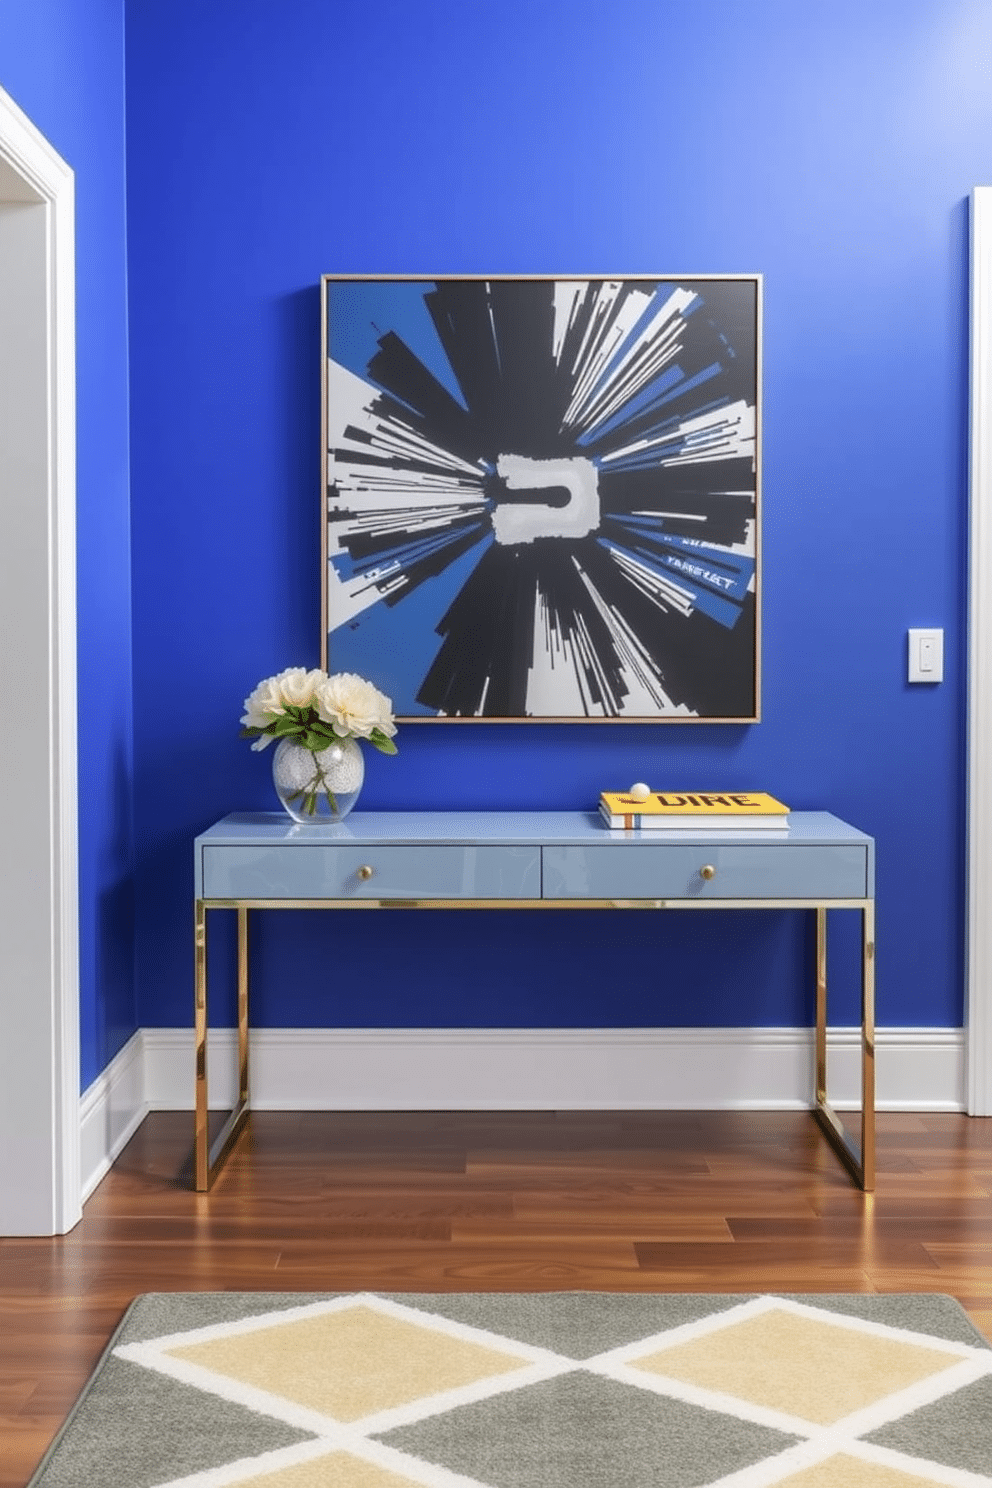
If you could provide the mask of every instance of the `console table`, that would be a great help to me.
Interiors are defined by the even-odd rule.
[[[787,832],[702,832],[607,829],[595,812],[355,812],[335,826],[299,826],[282,813],[232,814],[195,840],[195,1187],[205,1192],[249,1113],[248,1025],[248,912],[281,909],[364,910],[402,908],[677,910],[756,908],[814,911],[816,924],[815,1118],[857,1183],[867,1192],[874,1188],[874,844],[872,838],[825,812],[790,812]],[[826,941],[827,911],[833,909],[860,910],[862,933],[861,980],[861,1145],[850,1138],[827,1099],[826,1056],[827,1012]],[[207,914],[213,910],[235,910],[237,917],[239,1100],[212,1145],[208,1138],[207,1045]]]

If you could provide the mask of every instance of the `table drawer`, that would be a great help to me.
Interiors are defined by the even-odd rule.
[[[366,846],[347,844],[295,844],[291,846],[203,846],[203,897],[209,899],[488,899],[540,897],[540,848],[536,845],[515,846],[505,845],[481,846],[449,844]],[[360,876],[360,869],[372,868],[371,876]]]
[[[863,844],[741,843],[681,843],[668,841],[661,843],[621,841],[594,845],[548,846],[543,849],[543,892],[546,899],[660,898],[664,899],[863,898],[867,895],[867,849]],[[704,879],[699,871],[707,864],[716,870],[711,878]]]

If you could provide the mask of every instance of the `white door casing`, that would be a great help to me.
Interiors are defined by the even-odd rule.
[[[992,187],[975,187],[971,202],[971,373],[969,667],[968,766],[967,1037],[967,1109],[971,1115],[992,1115]]]
[[[0,1235],[56,1234],[70,1230],[81,1216],[79,1142],[79,1021],[76,720],[74,206],[74,174],[13,101],[0,88],[0,691],[4,712],[0,741],[0,778],[4,783],[3,829],[0,833]]]

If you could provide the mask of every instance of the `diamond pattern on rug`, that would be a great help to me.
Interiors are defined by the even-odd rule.
[[[582,1360],[645,1337],[730,1310],[749,1298],[741,1295],[604,1293],[579,1292],[510,1294],[474,1293],[421,1294],[386,1294],[393,1302],[420,1307],[428,1312],[578,1360]]]
[[[693,1340],[629,1360],[633,1368],[688,1383],[822,1425],[829,1425],[862,1408],[959,1363],[960,1355],[940,1349],[872,1335],[834,1323],[774,1310],[732,1324]]]
[[[613,1488],[697,1488],[714,1483],[728,1473],[782,1452],[799,1438],[580,1371],[454,1409],[413,1425],[383,1433],[377,1437],[389,1446],[496,1488],[576,1488],[583,1484],[608,1484]]]
[[[314,1440],[313,1433],[302,1431],[234,1403],[111,1357],[102,1368],[76,1415],[74,1429],[57,1442],[43,1474],[44,1488],[125,1488],[148,1488],[194,1472],[220,1467],[240,1458],[256,1456]]]
[[[910,1457],[924,1458],[953,1468],[979,1474],[992,1473],[992,1379],[985,1377],[963,1387],[954,1393],[903,1416],[898,1420],[865,1436],[866,1441],[898,1451]]]
[[[871,1462],[861,1461],[844,1454],[838,1454],[812,1467],[777,1481],[774,1488],[938,1488],[944,1488],[946,1478],[925,1477],[907,1473]]]
[[[126,1326],[127,1342],[157,1339],[162,1336],[240,1321],[250,1317],[299,1309],[301,1294],[281,1292],[219,1293],[197,1292],[193,1293],[146,1293],[140,1299],[140,1307],[129,1316]],[[331,1301],[340,1293],[306,1294],[306,1302]]]
[[[960,1304],[947,1295],[930,1293],[910,1294],[828,1294],[812,1294],[791,1294],[789,1300],[820,1312],[832,1312],[843,1318],[848,1317],[930,1336],[939,1344],[948,1341],[989,1349],[989,1344],[970,1321]],[[928,1339],[920,1338],[922,1344]]]
[[[247,1488],[419,1488],[418,1480],[399,1475],[358,1458],[350,1453],[339,1451],[309,1462],[295,1464],[276,1471],[230,1481],[230,1488],[238,1488],[241,1483]]]
[[[992,1487],[992,1352],[949,1298],[800,1297],[567,1294],[232,1295],[172,1300],[163,1294],[137,1302],[61,1437],[32,1481],[32,1488],[221,1488],[581,1488],[881,1488]]]
[[[429,1325],[383,1315],[364,1305],[322,1315],[282,1322],[243,1333],[168,1349],[166,1354],[347,1423],[436,1394],[525,1368],[521,1358],[441,1333]]]

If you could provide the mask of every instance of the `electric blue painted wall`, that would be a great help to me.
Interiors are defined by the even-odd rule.
[[[769,789],[797,808],[829,808],[878,838],[880,1021],[890,1025],[958,1025],[962,1018],[967,356],[967,193],[992,177],[992,12],[983,0],[835,0],[829,7],[732,0],[616,0],[609,6],[511,0],[485,6],[458,0],[212,0],[208,5],[142,0],[127,8],[138,1021],[144,1026],[190,1023],[192,835],[230,809],[275,807],[267,761],[236,738],[242,698],[264,674],[319,658],[319,276],[324,272],[762,272],[765,278],[763,720],[758,726],[423,726],[404,729],[397,760],[369,754],[364,807],[592,807],[600,790],[644,778],[659,786]],[[399,913],[360,923],[287,914],[261,927],[255,1020],[267,1025],[434,1025],[795,1024],[811,1014],[797,986],[810,932],[787,917],[419,916]],[[947,680],[937,689],[906,685],[906,627],[944,626]],[[836,1011],[855,1022],[852,995]]]
[[[0,82],[75,172],[76,234],[77,471],[81,1080],[84,1089],[134,1031],[131,609],[128,442],[123,0],[0,0]]]

